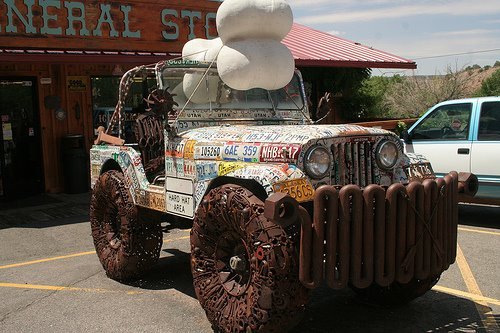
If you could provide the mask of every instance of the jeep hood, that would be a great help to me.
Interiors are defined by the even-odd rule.
[[[256,142],[269,143],[298,144],[303,145],[312,140],[328,138],[377,135],[378,136],[395,136],[393,133],[382,129],[364,127],[356,125],[350,125],[280,125],[258,126],[228,125],[198,128],[180,133],[180,136],[185,139],[208,142]]]

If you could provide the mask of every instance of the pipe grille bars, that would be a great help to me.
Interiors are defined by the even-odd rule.
[[[373,155],[374,143],[367,138],[366,137],[364,141],[343,142],[335,143],[330,146],[330,149],[334,157],[334,161],[338,161],[335,166],[332,178],[333,183],[342,185],[351,184],[357,184],[362,187],[366,186],[373,183],[376,176],[377,169],[372,166],[375,163]]]
[[[316,288],[324,278],[330,288],[337,289],[345,288],[350,282],[355,288],[366,288],[374,282],[383,287],[395,282],[406,283],[413,279],[423,279],[440,274],[455,261],[457,236],[458,208],[458,173],[452,172],[445,177],[421,182],[415,181],[405,186],[401,184],[394,184],[387,188],[373,184],[363,189],[356,185],[347,185],[338,190],[328,184],[317,189],[314,200],[314,212],[312,220],[305,207],[299,207],[299,215],[302,227],[300,261],[300,280],[307,288]]]

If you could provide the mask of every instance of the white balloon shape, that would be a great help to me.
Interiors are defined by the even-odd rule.
[[[217,55],[223,44],[221,39],[217,38],[210,40],[197,38],[187,42],[184,46],[182,51],[182,55],[183,59],[187,60],[204,61],[210,62],[216,59]]]
[[[208,76],[200,83],[203,77],[203,74],[185,74],[183,81],[183,90],[184,94],[187,98],[191,97],[191,102],[198,104],[202,104],[216,101],[218,85],[220,81],[218,77]],[[183,47],[182,54],[184,60],[188,60],[212,62],[213,60],[217,58],[218,53],[222,46],[222,42],[220,38],[210,40],[200,39],[199,38],[188,41]],[[194,94],[193,93],[198,85],[198,88]]]
[[[183,90],[186,97],[192,102],[198,104],[203,104],[216,101],[218,93],[218,88],[220,80],[217,76],[208,76],[208,75],[203,78],[203,74],[185,74],[183,81]]]
[[[245,39],[274,39],[279,42],[286,36],[291,29],[293,22],[293,13],[288,3],[284,0],[225,0],[220,6],[217,12],[216,21],[217,29],[220,37],[225,44],[230,41]]]
[[[261,88],[271,90],[282,88],[290,82],[293,76],[294,70],[294,59],[289,49],[284,45],[274,40],[267,40],[250,40],[231,42],[227,43],[220,52],[217,61],[217,66],[219,75],[225,84],[234,89],[245,90],[255,88]]]

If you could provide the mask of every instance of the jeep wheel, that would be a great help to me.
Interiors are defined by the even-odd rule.
[[[90,220],[93,240],[98,257],[107,275],[111,278],[117,280],[128,280],[138,277],[158,261],[162,243],[162,233],[159,221],[150,221],[145,218],[145,214],[141,214],[141,210],[135,206],[130,192],[125,184],[123,174],[118,171],[110,170],[101,175],[95,185],[92,193],[90,211]]]
[[[286,328],[296,324],[307,300],[307,291],[298,280],[298,250],[296,246],[298,233],[291,230],[287,233],[278,225],[265,218],[263,214],[263,202],[246,189],[236,185],[229,184],[211,190],[204,198],[196,213],[191,234],[191,266],[197,297],[215,331],[226,332],[284,332]]]
[[[369,287],[364,289],[360,289],[353,287],[351,287],[362,299],[371,303],[374,303],[382,305],[391,306],[403,305],[423,295],[433,287],[438,282],[440,275],[421,280],[415,279],[405,284],[395,282],[385,288],[375,284],[373,284]]]

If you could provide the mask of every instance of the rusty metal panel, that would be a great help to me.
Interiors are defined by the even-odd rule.
[[[314,213],[312,219],[304,207],[299,207],[302,229],[300,269],[300,280],[308,288],[317,287],[324,278],[330,288],[337,289],[345,288],[349,283],[358,288],[366,288],[374,282],[381,286],[387,286],[394,282],[407,283],[413,279],[424,279],[441,274],[445,270],[454,262],[456,253],[458,210],[458,174],[451,173],[443,179],[426,180],[422,183],[415,181],[405,186],[401,184],[394,184],[387,188],[373,184],[363,189],[356,185],[346,185],[338,191],[334,186],[324,185],[317,190],[314,201]]]
[[[335,163],[334,172],[332,176],[332,184],[342,185],[353,184],[358,184],[361,188],[373,183],[373,171],[374,164],[372,151],[373,145],[371,142],[336,142],[332,144],[330,149],[334,158]]]

